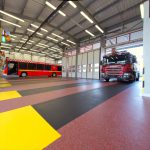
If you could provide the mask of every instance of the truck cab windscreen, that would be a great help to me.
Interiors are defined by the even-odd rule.
[[[127,56],[123,55],[117,55],[115,56],[108,56],[103,58],[103,63],[106,64],[126,64],[128,61]]]

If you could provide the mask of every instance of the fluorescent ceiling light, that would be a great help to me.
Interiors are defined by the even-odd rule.
[[[2,48],[11,49],[11,47],[4,46],[0,46]]]
[[[22,48],[20,46],[16,46],[18,48]]]
[[[21,22],[25,22],[25,21],[17,17],[5,12],[1,10],[0,9],[0,13],[1,13],[15,19],[21,21]]]
[[[52,49],[61,50],[61,49],[55,47],[51,47]]]
[[[104,31],[97,25],[94,26],[101,32],[104,33]]]
[[[33,33],[34,31],[30,29],[27,29],[27,31],[29,31]]]
[[[26,40],[28,39],[22,38],[22,40]]]
[[[45,4],[54,10],[56,9],[56,7],[47,1],[46,0]]]
[[[12,46],[11,44],[4,43],[0,43],[3,44],[1,45]]]
[[[21,29],[21,26],[17,24],[11,22],[0,18],[0,21],[2,21],[9,24],[13,25],[17,27],[20,27]]]
[[[94,23],[92,19],[91,19],[82,11],[79,12],[91,23]]]
[[[144,19],[144,4],[140,4],[140,6],[141,18]]]
[[[27,44],[32,45],[34,43],[27,42]]]
[[[22,47],[24,49],[28,49],[26,47]]]
[[[45,4],[54,10],[56,10],[56,7],[47,1],[46,0]],[[58,10],[59,14],[63,15],[61,16],[66,16],[66,14],[59,10],[59,12]]]
[[[49,48],[48,49],[55,52],[56,52],[56,50]]]
[[[38,28],[40,27],[34,24],[32,24],[30,25],[37,29]],[[43,28],[40,29],[43,31],[47,32],[49,31]]]
[[[32,24],[30,25],[34,27],[34,28],[38,28],[39,26]]]
[[[58,35],[54,33],[51,34],[61,39],[65,39],[63,37]]]
[[[39,45],[35,45],[42,48],[47,48],[45,46]]]
[[[43,28],[41,28],[42,31],[47,32],[49,31]]]
[[[75,8],[77,7],[74,2],[70,1],[68,1],[71,6]]]
[[[25,43],[25,41],[20,40],[21,43]]]
[[[59,14],[63,15],[61,16],[66,16],[66,14],[59,10],[59,12],[58,10]]]
[[[63,44],[67,46],[71,46],[70,45],[64,42],[60,42]]]
[[[48,35],[47,38],[52,40],[58,42],[58,40],[50,37]]]
[[[30,40],[29,41],[33,43],[35,42],[31,40]]]
[[[96,36],[90,32],[91,31],[86,30],[84,31],[93,37]]]
[[[29,31],[33,33],[34,32],[36,31],[30,29],[26,29]],[[42,36],[44,35],[38,32],[35,33],[41,36]]]
[[[17,36],[10,34],[10,36],[16,38],[14,37],[18,37]]]
[[[42,43],[38,43],[38,45],[42,45],[46,47],[50,47],[49,46]]]
[[[67,41],[73,44],[77,44],[75,42],[68,40]]]
[[[44,35],[38,32],[35,33],[41,36],[42,36]]]
[[[12,38],[10,39],[14,41],[16,39]]]

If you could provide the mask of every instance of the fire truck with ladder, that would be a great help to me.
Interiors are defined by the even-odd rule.
[[[111,78],[117,78],[118,81],[126,81],[130,82],[137,81],[139,80],[140,74],[138,70],[137,61],[136,56],[131,54],[131,53],[125,51],[123,52],[116,52],[115,49],[112,49],[112,53],[104,56],[103,58],[102,65],[102,70],[101,68],[102,74],[102,78],[104,78],[108,83]]]

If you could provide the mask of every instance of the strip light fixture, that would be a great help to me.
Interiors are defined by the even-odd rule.
[[[93,37],[96,36],[94,34],[87,30],[84,31]]]
[[[56,7],[50,3],[51,2],[46,1],[45,4],[54,10],[56,10]],[[62,15],[62,16],[66,16],[66,14],[59,10],[58,13]]]
[[[34,24],[31,24],[31,26],[37,29],[38,28],[40,27]],[[43,31],[46,32],[47,32],[49,31],[43,28],[39,28]]]
[[[0,46],[2,48],[11,49],[11,47],[4,46]]]
[[[80,11],[80,15],[81,13],[83,17],[84,16],[90,23],[94,23],[92,19],[82,11]]]
[[[61,49],[55,47],[51,47],[52,49],[61,50]]]
[[[1,45],[12,46],[11,44],[4,43],[0,43],[3,44]]]
[[[71,6],[75,8],[77,8],[77,7],[74,2],[70,1],[68,1]]]
[[[64,42],[60,42],[63,44],[67,46],[71,46],[70,45]]]
[[[33,43],[35,42],[31,40],[30,40],[29,41]]]
[[[27,44],[32,45],[34,43],[27,42]]]
[[[68,40],[67,39],[68,42],[74,44],[75,46],[76,43],[72,41]]]
[[[57,50],[51,48],[47,48],[50,50],[56,52]]]
[[[104,33],[104,31],[97,25],[94,26],[101,32]]]
[[[43,34],[38,32],[35,33],[41,36],[43,36]]]
[[[17,36],[10,34],[10,36],[16,38]]]
[[[48,35],[47,37],[48,39],[58,42],[58,40],[50,37]]]
[[[0,17],[0,21],[3,21],[4,22],[15,26],[21,28],[21,26],[17,24],[11,22],[3,19],[1,18]]]
[[[39,45],[34,45],[42,48],[47,48],[45,46]]]
[[[33,33],[34,32],[36,32],[30,29],[27,29],[27,31],[29,31]],[[35,33],[41,36],[42,36],[44,35],[38,32]]]
[[[49,46],[42,43],[38,43],[38,45],[42,45],[46,47],[50,47]]]
[[[25,41],[20,40],[21,43],[25,43]]]
[[[15,19],[21,21],[22,22],[26,22],[24,20],[10,14],[1,10],[0,9],[0,13],[1,13]]]
[[[17,48],[21,48],[21,46],[16,46]]]
[[[140,6],[141,18],[144,19],[144,4],[140,4]]]
[[[58,35],[54,33],[51,34],[61,39],[65,39],[63,37]]]
[[[26,40],[28,39],[22,38],[22,40]]]

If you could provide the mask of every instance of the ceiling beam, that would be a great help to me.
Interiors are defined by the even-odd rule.
[[[121,26],[123,25],[121,24],[126,25],[130,23],[135,22],[137,20],[141,19],[141,17],[142,16],[138,15],[137,16],[130,18],[122,22],[117,23],[106,28],[105,29],[106,33],[109,31]],[[84,37],[82,37],[78,40],[82,41],[85,41],[88,37],[88,36]],[[101,37],[103,35],[97,35],[94,39]],[[95,32],[94,34],[96,34]]]
[[[97,14],[98,15],[100,13],[104,12],[102,11],[106,11],[106,10],[120,2],[122,0],[115,0],[115,1],[104,7],[98,11],[93,14],[92,16],[95,18]],[[75,28],[77,26],[75,25],[70,28],[65,31],[68,32]],[[85,19],[81,21],[77,24],[82,24],[87,20]],[[86,8],[88,8],[87,6]]]
[[[56,30],[60,31],[61,32],[65,35],[69,37],[67,38],[69,38],[75,42],[78,40],[76,39],[70,34],[61,29],[61,26],[59,26],[57,27],[51,24],[49,23],[51,22],[47,22],[45,25],[51,28],[53,28],[53,31]],[[27,16],[15,13],[8,11],[6,11],[6,12],[11,14],[17,17],[27,20],[31,22],[36,22],[40,24],[41,24],[41,21],[40,20],[36,18],[32,18]],[[50,35],[52,32],[52,31],[49,33]]]
[[[140,4],[148,0],[144,0],[140,2],[139,2],[135,5],[128,8],[124,10],[109,17],[99,22],[98,25],[101,25],[103,23],[116,17],[119,15],[121,14],[119,13],[123,14],[121,13],[125,13],[133,9],[134,8],[136,8],[140,6]],[[76,36],[82,32],[84,32],[84,30],[83,30],[79,32],[78,32],[72,36]],[[91,26],[86,30],[89,30],[95,26],[93,25]],[[105,30],[105,29],[104,28],[104,30]]]

